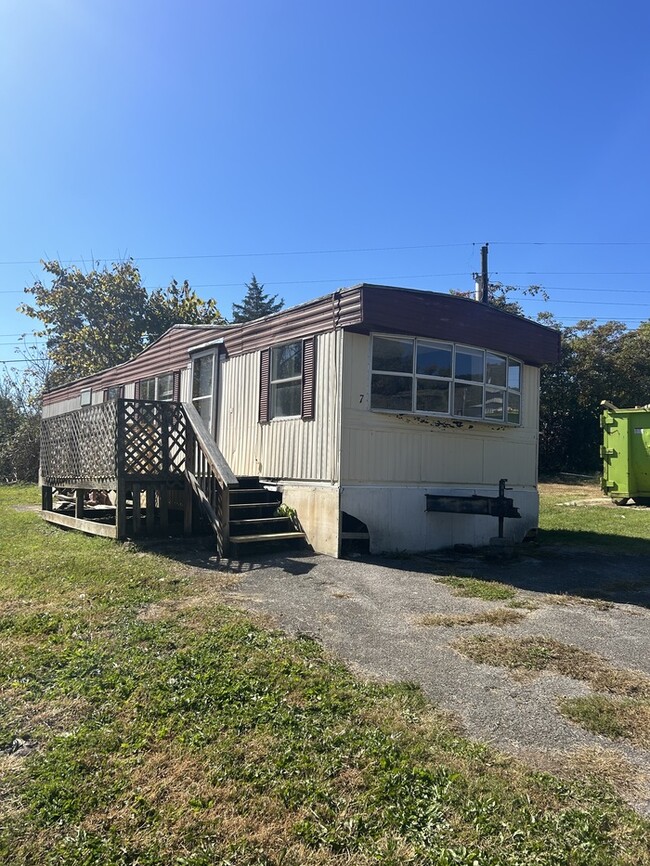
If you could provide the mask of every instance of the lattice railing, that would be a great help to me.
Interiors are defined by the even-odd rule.
[[[99,488],[109,488],[115,485],[118,470],[117,453],[117,407],[115,402],[107,402],[49,418],[43,419],[41,441],[41,472],[45,484],[58,487],[91,486]]]
[[[42,420],[41,473],[45,484],[57,487],[74,487],[115,488],[118,477],[139,481],[151,480],[156,481],[180,480],[184,476],[187,429],[186,417],[181,404],[169,402],[119,400],[86,407]]]
[[[159,402],[149,401],[121,400],[119,404],[120,412],[119,437],[120,475],[136,480],[140,477],[161,480],[182,476],[185,470],[185,460],[187,425],[186,418],[181,404],[163,401]]]

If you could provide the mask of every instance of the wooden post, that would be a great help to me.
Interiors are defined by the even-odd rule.
[[[146,491],[146,530],[149,535],[153,534],[155,525],[155,490],[153,486],[148,485]]]
[[[84,495],[85,491],[82,489],[75,489],[75,517],[79,519],[84,519]]]
[[[118,478],[117,482],[116,509],[116,539],[122,539],[126,537],[126,486],[123,478]]]
[[[193,524],[193,501],[194,495],[190,484],[186,477],[185,483],[184,502],[184,535],[188,536],[192,534]],[[194,473],[195,469],[195,442],[193,432],[191,426],[187,423],[186,428],[185,457],[185,466],[186,472]]]
[[[229,522],[229,511],[230,491],[228,485],[226,483],[221,490],[221,510],[220,508],[222,548],[218,553],[224,557],[228,556],[230,543]]]
[[[42,485],[41,491],[42,501],[42,511],[52,511],[53,507],[53,488],[48,485]]]
[[[166,533],[168,532],[168,519],[169,497],[169,488],[166,482],[160,484],[159,493],[159,519],[161,532]]]
[[[132,486],[133,508],[133,532],[134,536],[140,535],[142,530],[141,521],[141,485],[138,483],[133,483]]]

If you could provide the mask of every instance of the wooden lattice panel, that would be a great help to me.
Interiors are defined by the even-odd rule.
[[[120,425],[121,443],[122,472],[126,477],[141,476],[145,478],[180,475],[184,470],[185,462],[186,428],[186,420],[180,404],[165,402],[123,400],[121,403],[123,412]]]
[[[117,409],[115,401],[87,407],[43,420],[41,435],[41,473],[46,484],[60,487],[91,486],[111,488],[115,486],[117,474]]]

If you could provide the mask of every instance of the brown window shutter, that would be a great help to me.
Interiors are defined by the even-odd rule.
[[[103,392],[102,398],[102,402],[107,402],[108,398],[108,389],[104,389]]]
[[[303,359],[302,370],[302,408],[301,415],[304,420],[313,420],[315,416],[315,390],[316,368],[316,338],[313,336],[303,340],[303,351],[302,355]]]
[[[268,423],[270,419],[270,359],[271,349],[263,349],[260,355],[260,383],[259,406],[259,423]]]
[[[175,371],[173,374],[173,393],[172,398],[174,402],[180,402],[180,389],[181,375],[180,371]]]
[[[134,391],[134,399],[139,401],[140,397],[140,382],[139,380],[135,382]]]

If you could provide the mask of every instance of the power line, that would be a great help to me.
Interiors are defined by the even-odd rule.
[[[356,253],[363,252],[408,251],[427,249],[450,248],[475,246],[474,242],[463,242],[459,243],[429,244],[402,246],[327,249],[321,250],[298,250],[240,253],[222,253],[152,256],[127,256],[135,262],[144,261],[190,260],[211,259],[270,257]],[[35,260],[0,261],[0,265],[38,265],[47,258]],[[85,264],[88,260],[83,258],[58,260],[60,264]],[[89,260],[94,263],[115,261],[115,257],[93,257]]]

